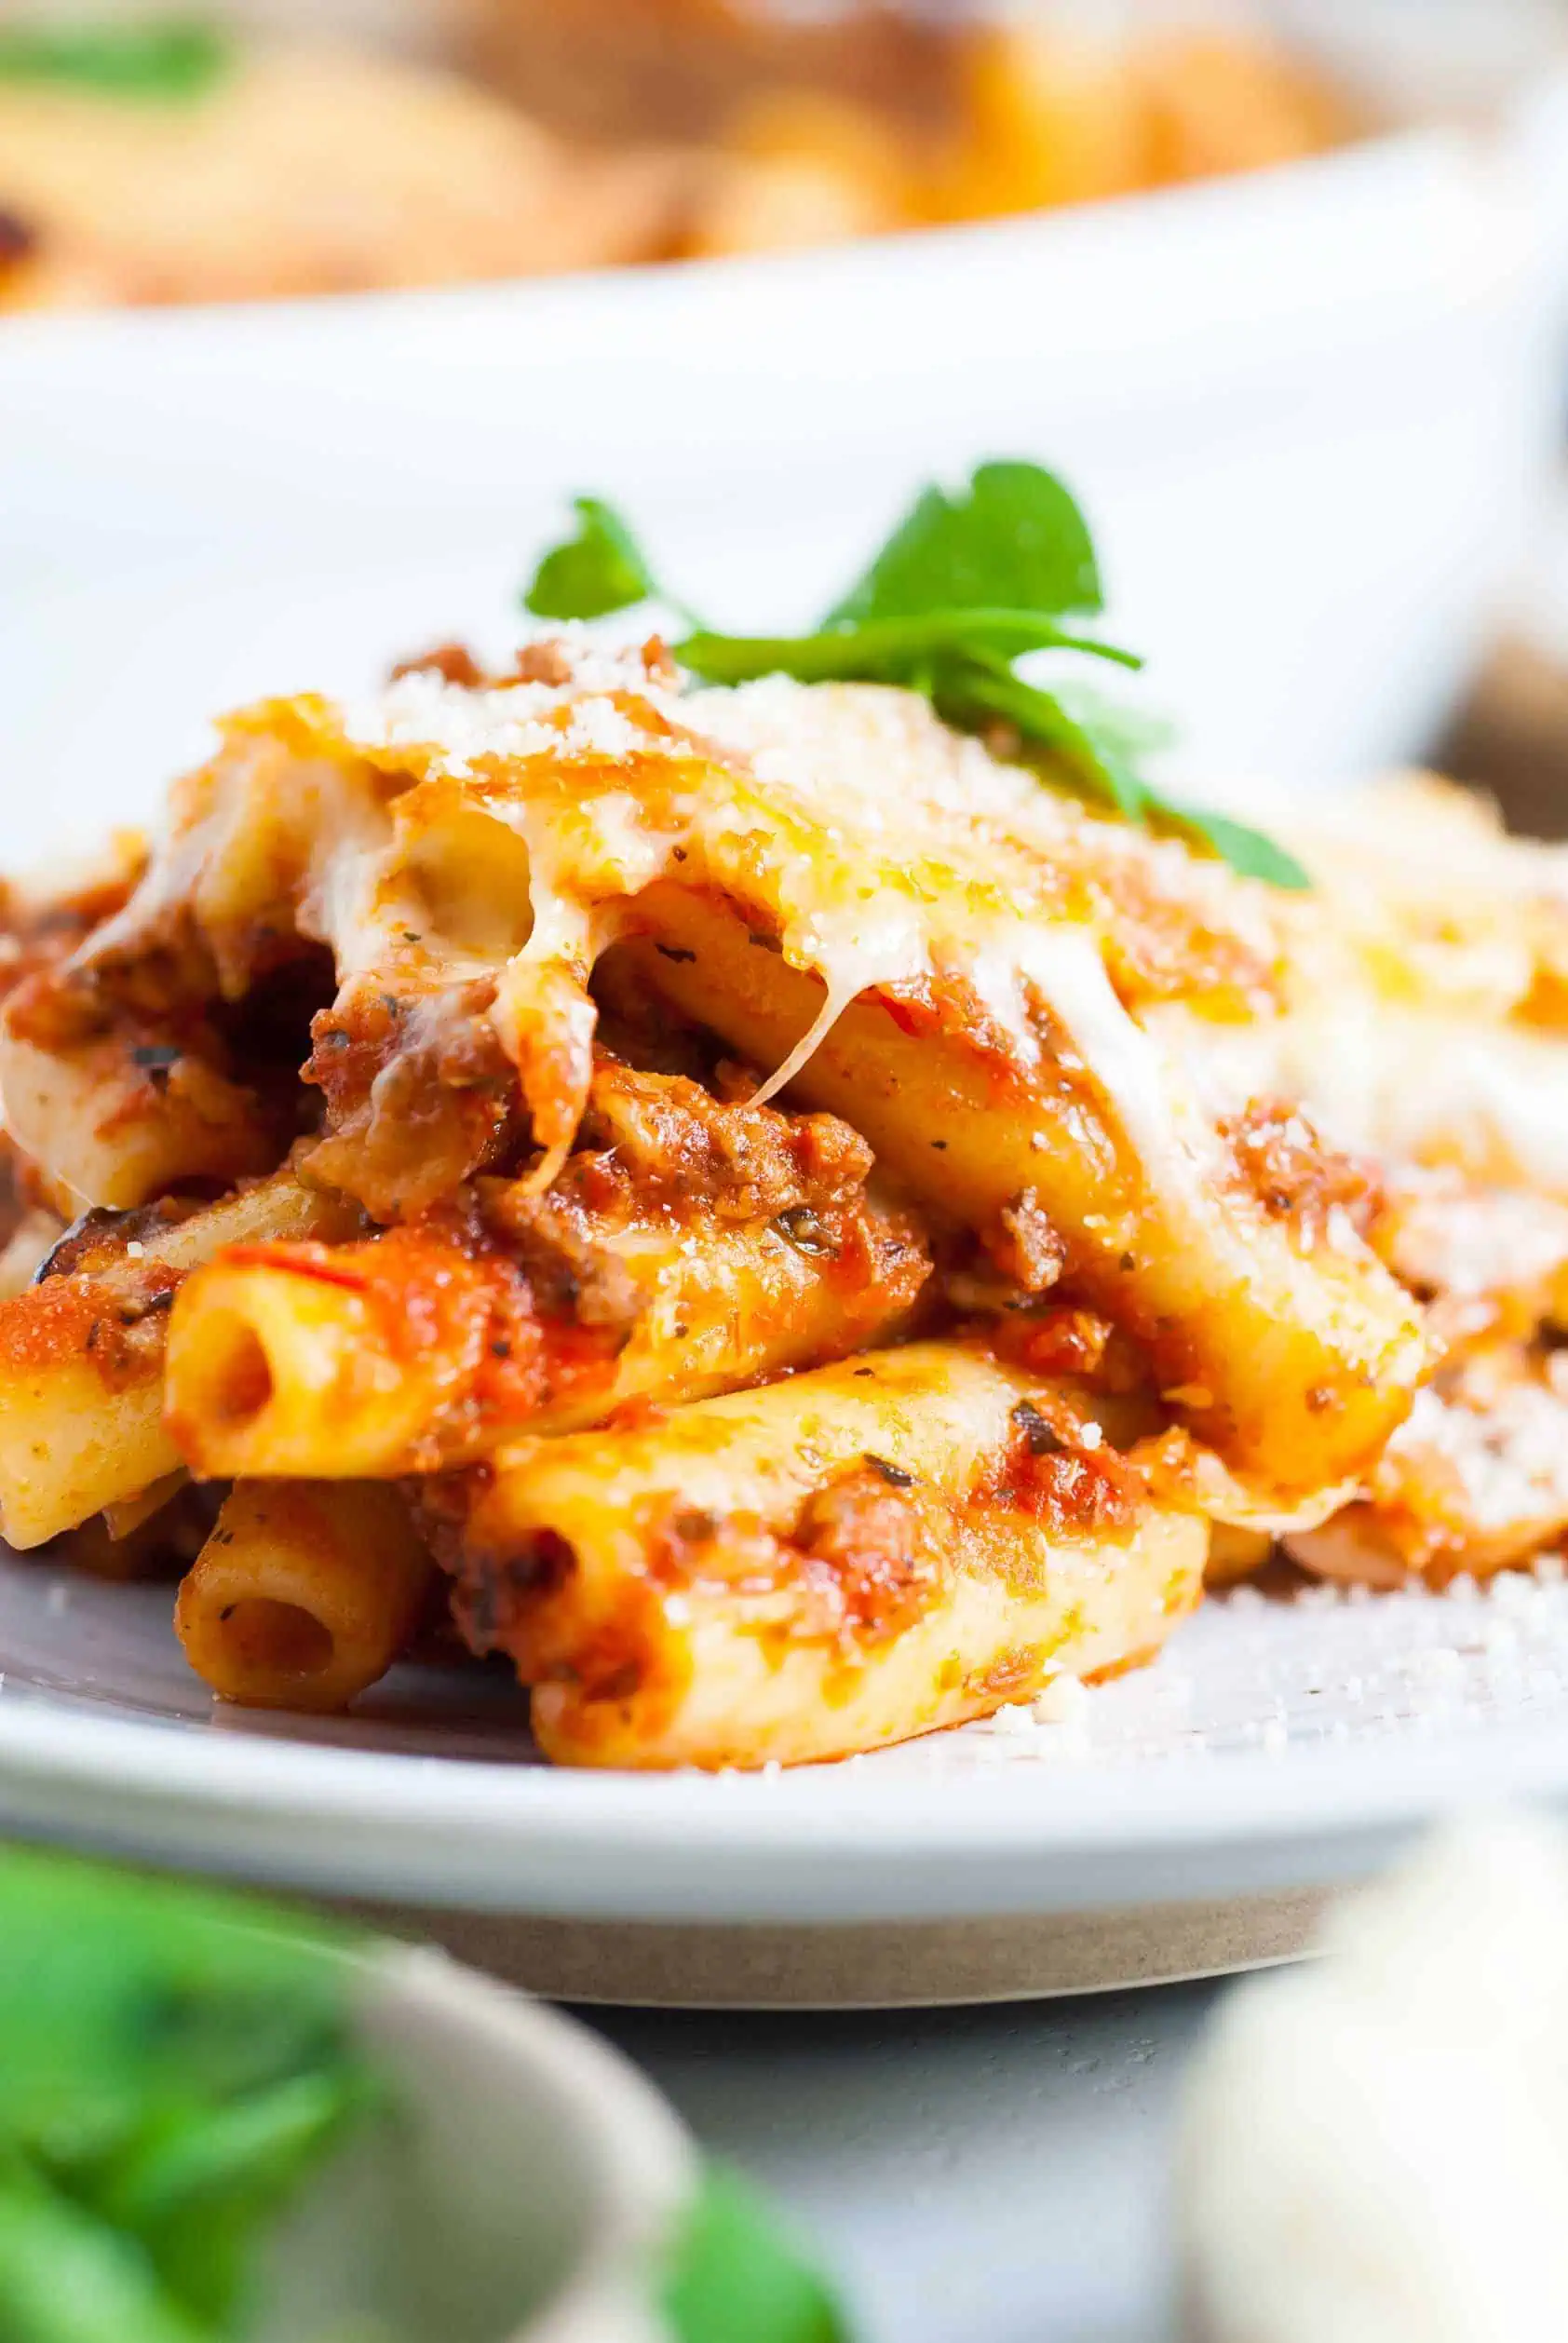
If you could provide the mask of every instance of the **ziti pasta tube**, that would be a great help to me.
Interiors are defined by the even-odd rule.
[[[705,1212],[615,1227],[599,1235],[599,1267],[621,1278],[618,1311],[598,1322],[540,1307],[527,1272],[493,1242],[437,1221],[349,1246],[269,1244],[233,1247],[192,1276],[170,1316],[167,1365],[168,1423],[180,1452],[201,1474],[374,1478],[440,1469],[480,1457],[526,1425],[551,1431],[594,1423],[633,1400],[685,1400],[854,1349],[909,1312],[923,1282],[929,1256],[910,1216],[859,1201],[801,1219],[728,1225]]]
[[[223,751],[187,790],[174,834],[120,917],[83,949],[66,983],[11,1004],[13,1039],[78,1015],[120,1030],[143,993],[180,992],[197,1019],[288,953],[331,952],[338,991],[312,1023],[308,1077],[325,1102],[318,1172],[382,1219],[408,1219],[530,1150],[529,1178],[543,1191],[565,1162],[592,1087],[596,966],[622,939],[647,938],[647,979],[781,1088],[845,1117],[931,1211],[996,1241],[1051,1223],[1089,1300],[1150,1348],[1173,1406],[1225,1463],[1293,1500],[1358,1472],[1400,1419],[1427,1361],[1417,1311],[1345,1222],[1275,1203],[1231,1144],[1205,1083],[1152,1028],[1174,1006],[1215,1037],[1280,1024],[1295,1000],[1331,989],[1371,1019],[1396,980],[1421,994],[1426,964],[1413,950],[1372,951],[1331,901],[1282,895],[1063,802],[1033,775],[944,728],[917,695],[853,684],[686,691],[660,656],[533,645],[513,678],[471,685],[427,671],[405,673],[376,703],[345,711],[318,698],[268,703],[231,720]],[[65,1125],[49,1161],[66,1177],[74,1152]]]
[[[678,1409],[644,1428],[525,1442],[503,1453],[481,1482],[432,1498],[459,1556],[459,1619],[477,1649],[505,1649],[534,1690],[534,1729],[547,1754],[569,1763],[649,1767],[799,1763],[874,1748],[1028,1699],[1057,1674],[1102,1675],[1151,1656],[1198,1598],[1209,1530],[1201,1519],[1153,1505],[1134,1469],[1110,1447],[1080,1388],[1041,1383],[960,1345],[924,1342]]]
[[[795,1094],[854,1121],[884,1165],[936,1213],[997,1237],[1037,1212],[1067,1241],[1069,1273],[1086,1294],[1146,1345],[1175,1407],[1230,1467],[1291,1495],[1336,1483],[1373,1454],[1403,1414],[1425,1357],[1418,1309],[1349,1227],[1327,1232],[1260,1195],[1204,1118],[1183,1079],[1120,1007],[1087,930],[1038,939],[1054,982],[1042,1002],[1040,1058],[1032,1071],[998,1044],[981,1001],[966,986],[926,986],[918,998],[870,992],[847,1003],[797,1074]],[[758,1064],[783,1065],[824,1009],[822,983],[758,942],[759,928],[717,899],[663,884],[642,897],[638,913],[657,941],[642,965],[648,982]]]
[[[1283,1541],[1292,1559],[1323,1577],[1392,1588],[1421,1580],[1441,1586],[1463,1573],[1480,1579],[1560,1550],[1568,1535],[1568,1379],[1561,1348],[1503,1339],[1480,1343],[1469,1354],[1457,1348],[1418,1397],[1413,1411],[1367,1476],[1358,1500],[1320,1526],[1290,1532]]]
[[[180,1471],[155,1484],[142,1498],[110,1507],[53,1541],[48,1555],[90,1577],[112,1581],[125,1581],[182,1569],[192,1564],[210,1532],[213,1511],[204,1494],[196,1490]]]
[[[595,1072],[584,1145],[543,1197],[527,1182],[480,1181],[453,1208],[350,1247],[256,1245],[229,1248],[187,1282],[171,1315],[167,1375],[168,1421],[183,1456],[203,1474],[373,1478],[439,1469],[479,1457],[526,1425],[554,1431],[593,1423],[630,1401],[688,1399],[845,1352],[892,1331],[913,1306],[929,1270],[928,1246],[913,1215],[870,1194],[871,1149],[845,1123],[721,1100],[688,1077],[645,1074],[605,1058]]]
[[[239,1483],[222,1507],[216,1526],[179,1588],[175,1627],[191,1667],[223,1698],[246,1705],[331,1711],[341,1709],[386,1672],[417,1626],[432,1582],[432,1564],[397,1491],[372,1483]]]
[[[47,1257],[33,1288],[0,1304],[0,1533],[15,1548],[34,1547],[110,1506],[136,1497],[182,1466],[182,1458],[163,1422],[163,1370],[170,1307],[186,1272],[226,1244],[251,1239],[346,1235],[358,1214],[328,1193],[305,1187],[286,1171],[209,1207],[157,1206],[134,1215],[88,1219]]]

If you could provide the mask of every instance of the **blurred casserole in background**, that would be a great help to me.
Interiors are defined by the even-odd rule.
[[[451,74],[314,40],[236,43],[204,27],[164,26],[54,35],[0,22],[0,309],[258,299],[507,278],[644,259],[674,228],[674,184],[667,163],[633,148],[588,156],[570,147],[507,103]]]
[[[1006,22],[971,10],[939,20],[856,4],[786,17],[747,0],[470,0],[471,15],[425,9],[458,72],[351,47],[130,16],[105,24],[28,10],[0,14],[0,309],[247,299],[452,282],[822,244],[851,237],[1023,211],[1296,159],[1353,135],[1357,110],[1307,60],[1243,19],[1152,18],[1136,32],[1081,9],[1069,20],[1046,7]]]
[[[980,2],[935,12],[858,0],[789,9],[759,0],[481,0],[480,58],[495,82],[562,126],[601,137],[673,136],[698,145],[684,249],[703,254],[773,249],[914,226],[1020,212],[1301,158],[1352,134],[1354,109],[1302,53],[1289,49],[1247,10],[1035,7],[1003,13]]]

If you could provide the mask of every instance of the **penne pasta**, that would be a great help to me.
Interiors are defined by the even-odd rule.
[[[434,1568],[397,1492],[375,1484],[277,1483],[240,1483],[224,1502],[211,1534],[179,1588],[174,1625],[191,1667],[223,1698],[248,1705],[319,1710],[341,1709],[377,1680],[399,1655],[420,1621],[430,1590]]]
[[[1162,1069],[1115,1001],[1096,961],[1082,961],[1086,993],[1129,1066],[1128,1082],[1104,1094],[1050,1058],[1030,1074],[979,1043],[973,1004],[865,997],[846,1005],[794,1081],[803,1101],[852,1117],[885,1163],[934,1212],[1005,1240],[1019,1221],[1039,1216],[1066,1241],[1068,1276],[1140,1337],[1193,1431],[1238,1472],[1264,1479],[1288,1496],[1335,1483],[1374,1454],[1404,1412],[1425,1358],[1418,1311],[1347,1224],[1331,1238],[1293,1211],[1271,1211],[1230,1163],[1209,1162],[1158,1103]],[[670,887],[650,888],[638,908],[657,937],[643,971],[685,1013],[711,1024],[756,1063],[786,1063],[823,1010],[822,985],[755,942],[756,929],[729,907]],[[1128,1094],[1155,1104],[1156,1137],[1142,1147]]]
[[[182,1493],[190,1491],[192,1485],[185,1470],[180,1467],[130,1498],[116,1501],[105,1507],[101,1516],[108,1537],[114,1542],[128,1539],[167,1510]]]
[[[1148,1347],[1173,1407],[1227,1465],[1294,1502],[1360,1469],[1399,1421],[1427,1361],[1419,1312],[1369,1251],[1341,1197],[1343,1168],[1296,1115],[1295,1165],[1284,1191],[1248,1122],[1255,1093],[1218,1115],[1196,1056],[1223,1061],[1237,1032],[1265,1054],[1306,1005],[1330,996],[1373,1023],[1387,994],[1445,1000],[1449,979],[1395,899],[1375,933],[1358,908],[1270,895],[1063,804],[1031,776],[948,734],[911,694],[766,683],[681,696],[655,651],[612,657],[542,644],[502,686],[407,672],[378,705],[345,711],[310,699],[248,711],[185,798],[179,833],[121,915],[74,962],[64,1003],[110,1016],[168,948],[170,894],[189,906],[215,976],[187,949],[194,1014],[267,955],[331,948],[339,993],[315,1022],[309,1075],[327,1103],[318,1171],[385,1219],[413,1216],[532,1140],[541,1191],[563,1165],[592,1088],[593,968],[620,936],[648,938],[646,977],[784,1086],[848,1117],[933,1212],[1038,1255],[1045,1224],[1071,1277]],[[907,828],[890,824],[878,787],[884,769],[900,774]],[[10,1010],[13,1037],[49,1019],[47,995]],[[1485,1011],[1495,1025],[1512,1006],[1502,991]]]
[[[1268,1561],[1276,1547],[1272,1536],[1264,1531],[1216,1522],[1212,1526],[1205,1573],[1205,1583],[1210,1587],[1227,1585],[1253,1574]]]
[[[634,1401],[689,1398],[846,1351],[894,1330],[913,1306],[930,1268],[925,1236],[911,1212],[868,1197],[871,1151],[845,1124],[718,1101],[689,1078],[641,1074],[606,1059],[596,1073],[586,1148],[543,1198],[526,1183],[482,1182],[461,1212],[438,1213],[355,1246],[232,1246],[190,1279],[171,1314],[167,1368],[168,1424],[183,1456],[203,1474],[367,1478],[440,1469],[479,1457],[525,1423],[554,1430],[591,1423]]]
[[[120,1032],[61,1046],[37,1037],[21,1001],[15,1006],[0,1050],[0,1082],[9,1126],[22,1146],[65,1167],[55,1184],[69,1208],[132,1209],[183,1180],[208,1180],[226,1185],[270,1171],[286,1143],[285,1127],[263,1115],[253,1093],[196,1052],[162,1040],[143,1041]]]
[[[187,1280],[170,1315],[166,1378],[168,1428],[181,1454],[202,1474],[372,1478],[444,1469],[482,1456],[525,1426],[554,1431],[594,1423],[633,1402],[685,1400],[854,1349],[909,1315],[929,1262],[909,1215],[860,1207],[815,1213],[809,1229],[687,1217],[614,1228],[599,1240],[598,1272],[625,1280],[616,1317],[598,1323],[540,1310],[527,1274],[494,1244],[438,1224],[345,1247],[270,1245],[231,1248]]]
[[[1153,1505],[1133,1469],[1111,1448],[1080,1394],[1005,1368],[980,1350],[920,1343],[681,1409],[647,1428],[530,1442],[503,1453],[481,1485],[456,1498],[461,1619],[477,1646],[506,1649],[534,1690],[534,1729],[547,1754],[570,1763],[648,1767],[795,1764],[894,1741],[1030,1698],[1057,1674],[1102,1675],[1151,1656],[1198,1598],[1209,1530],[1201,1519]]]
[[[164,1359],[169,1315],[177,1287],[191,1267],[226,1244],[248,1238],[347,1232],[358,1221],[351,1208],[284,1172],[208,1208],[186,1207],[84,1225],[48,1255],[33,1288],[0,1304],[0,1533],[14,1548],[32,1548],[110,1508],[135,1498],[182,1468],[182,1457],[164,1424]]]

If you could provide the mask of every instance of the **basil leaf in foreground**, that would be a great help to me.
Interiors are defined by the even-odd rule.
[[[804,683],[881,683],[925,695],[950,726],[983,735],[999,752],[1034,767],[1044,784],[1064,789],[1138,825],[1180,835],[1245,875],[1292,890],[1309,886],[1308,875],[1285,850],[1239,821],[1180,804],[1149,779],[1142,759],[1169,742],[1166,728],[1141,712],[1106,701],[1074,683],[1018,671],[1018,662],[1039,654],[1083,656],[1136,669],[1137,656],[1064,622],[1103,605],[1095,551],[1081,511],[1061,481],[1038,466],[1011,460],[980,465],[964,491],[927,488],[860,579],[811,632],[795,636],[740,636],[699,626],[683,611],[691,630],[670,646],[676,660],[703,681],[728,686],[779,673]],[[602,500],[578,496],[576,533],[544,556],[523,598],[535,616],[588,620],[656,600],[679,612],[626,522]]]
[[[827,2284],[786,2239],[764,2199],[737,2175],[721,2168],[709,2168],[694,2202],[687,2210],[665,2275],[661,2307],[677,2343],[848,2343],[849,2331]]]
[[[1038,614],[1097,613],[1104,606],[1097,562],[1087,521],[1070,493],[1055,475],[1029,462],[992,461],[977,467],[966,488],[954,494],[934,485],[926,489],[868,570],[828,616],[827,625],[913,615],[945,607],[998,607]]]
[[[299,2073],[228,2105],[181,2111],[144,2138],[94,2195],[96,2208],[118,2228],[140,2239],[169,2291],[188,2311],[225,2326],[244,2301],[255,2244],[372,2099],[367,2080],[345,2061]]]
[[[628,525],[609,504],[585,494],[573,500],[579,525],[575,535],[545,554],[523,598],[525,606],[534,615],[548,619],[587,620],[604,616],[659,597],[659,590],[644,555]]]
[[[225,74],[234,61],[234,45],[218,26],[198,19],[172,18],[127,23],[25,22],[0,26],[0,81],[60,85],[104,96],[157,101],[188,101],[206,95]]]

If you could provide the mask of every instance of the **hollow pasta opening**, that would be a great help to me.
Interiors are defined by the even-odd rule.
[[[274,1375],[267,1350],[251,1326],[235,1318],[212,1332],[210,1402],[214,1415],[226,1428],[237,1429],[251,1424],[271,1403],[275,1391]]]
[[[436,950],[444,949],[490,960],[507,960],[524,948],[533,931],[532,860],[526,842],[514,829],[480,811],[452,811],[417,839],[406,871],[412,916],[420,923],[408,935]]]
[[[331,1667],[335,1653],[332,1634],[319,1618],[295,1605],[264,1596],[247,1596],[232,1604],[223,1613],[223,1626],[232,1659],[238,1669],[273,1678],[291,1677],[304,1680],[318,1677]]]

